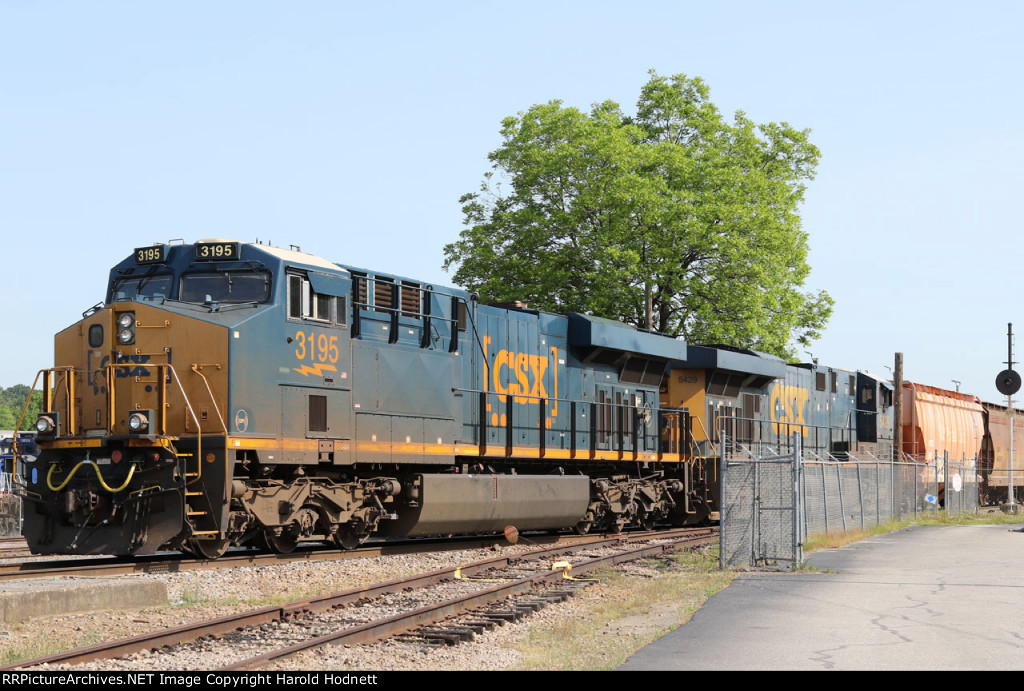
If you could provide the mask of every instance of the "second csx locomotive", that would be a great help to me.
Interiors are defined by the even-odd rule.
[[[25,537],[35,553],[138,554],[178,548],[215,558],[232,544],[259,544],[286,553],[302,539],[319,538],[351,548],[372,534],[408,536],[525,529],[617,530],[629,525],[700,523],[714,516],[715,464],[692,455],[687,412],[663,405],[658,394],[669,363],[686,360],[686,343],[595,317],[538,312],[519,305],[486,306],[466,292],[335,263],[292,249],[222,240],[140,247],[111,270],[105,300],[55,337],[55,367],[43,371],[44,412],[35,423],[40,455],[24,472]]]

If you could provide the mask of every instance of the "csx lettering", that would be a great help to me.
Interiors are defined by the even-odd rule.
[[[512,395],[515,402],[520,404],[535,403],[548,396],[544,381],[544,376],[548,366],[548,359],[543,356],[502,350],[495,356],[493,370],[493,382],[495,391],[500,395],[498,400],[505,401],[505,395]],[[508,381],[507,387],[503,382]]]
[[[149,363],[151,359],[151,355],[128,355],[117,358],[117,367],[114,368],[116,378],[145,377],[150,375],[149,369],[143,366],[144,363]],[[105,356],[101,361],[101,367],[105,367],[109,362],[109,356]],[[125,366],[131,364],[138,365],[134,367]]]
[[[799,425],[802,436],[809,436],[809,431],[805,422],[804,411],[809,399],[808,389],[786,385],[779,385],[773,388],[771,395],[771,412],[772,420],[775,424],[775,435],[796,431],[784,429],[784,424]]]
[[[150,376],[150,370],[142,365],[151,361],[151,355],[120,355],[116,361],[116,365],[113,369],[115,378],[119,379],[132,378],[144,378]],[[88,373],[88,380],[93,389],[94,393],[104,392],[105,370],[111,359],[109,355],[105,355],[100,361],[100,368]]]

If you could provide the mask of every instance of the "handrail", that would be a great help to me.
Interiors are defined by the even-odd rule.
[[[497,428],[504,428],[506,433],[504,448],[506,457],[512,454],[512,431],[515,425],[509,411],[514,410],[513,405],[539,404],[541,411],[546,411],[549,402],[568,403],[571,410],[568,431],[573,434],[570,443],[571,459],[578,459],[584,456],[576,456],[576,406],[583,404],[596,412],[601,409],[616,411],[629,411],[633,414],[628,423],[622,413],[613,417],[613,426],[607,429],[595,427],[598,415],[591,413],[590,442],[590,459],[598,451],[606,452],[631,453],[636,461],[639,453],[662,453],[660,446],[654,450],[642,451],[638,442],[641,427],[649,427],[652,418],[646,418],[646,422],[640,422],[642,411],[649,410],[661,416],[676,413],[690,417],[686,408],[665,408],[610,401],[605,402],[533,395],[529,393],[511,392],[502,393],[493,391],[459,387],[453,387],[452,391],[479,395],[478,413],[480,418],[477,432],[485,442],[481,449],[481,454],[486,446],[485,426],[496,427],[486,423],[487,414],[485,408],[488,396],[502,397],[506,399],[504,406],[506,418]],[[537,430],[540,435],[539,446],[542,458],[545,450],[545,433],[547,429],[543,422],[544,416],[528,416],[522,418],[537,423],[525,427],[520,424],[519,429]],[[597,437],[599,432],[607,435],[608,449],[596,449]],[[659,438],[661,428],[642,433],[644,439]],[[626,449],[624,443],[627,438],[631,441],[632,449]],[[678,453],[683,453],[681,443]],[[518,413],[514,420],[520,420]]]
[[[201,377],[209,395],[215,411],[217,415],[226,436],[228,435],[228,429],[224,418],[217,404],[211,387],[207,378],[199,369],[207,365],[197,363],[193,363],[191,370]],[[219,369],[221,365],[214,365]]]
[[[13,474],[16,478],[18,463],[24,465],[18,445],[18,434],[34,395],[36,386],[41,374],[43,377],[43,412],[52,412],[53,402],[53,390],[50,384],[50,372],[64,372],[65,387],[67,388],[68,373],[74,371],[74,367],[56,367],[37,371],[25,404],[16,424],[13,436],[14,441]],[[73,400],[69,395],[68,401]]]
[[[197,475],[186,484],[197,482],[202,476],[202,425],[187,394],[183,383],[175,368],[169,363],[152,363],[146,366],[157,368],[160,385],[160,406],[155,412],[158,418],[154,423],[158,431],[158,436],[165,436],[167,412],[163,400],[163,386],[169,372],[181,395],[187,412],[196,426],[197,446]],[[44,384],[44,412],[52,412],[54,401],[54,387],[50,388],[50,377],[52,373],[62,373],[65,392],[66,422],[64,426],[67,431],[75,431],[74,404],[74,373],[88,373],[73,367],[62,366],[40,370],[37,374],[27,401],[18,422],[18,430],[23,421],[41,374]],[[107,387],[107,408],[106,433],[112,433],[112,425],[116,415],[115,386],[115,368],[126,368],[137,367],[137,363],[113,363],[104,366],[101,371]],[[224,417],[218,406],[207,378],[196,369],[199,365],[193,365],[192,369],[201,377],[207,389],[212,404],[226,436],[228,432]],[[85,460],[72,469],[72,475]],[[22,462],[19,455],[15,463]],[[113,491],[104,484],[108,491]]]
[[[196,464],[197,470],[196,477],[188,482],[186,473],[186,484],[192,484],[199,481],[202,476],[202,426],[184,390],[184,387],[179,376],[173,366],[169,363],[164,363],[157,366],[162,368],[165,367],[170,370],[178,386],[184,402],[196,425],[197,448],[196,453]],[[220,414],[214,400],[214,409]],[[162,410],[161,417],[165,414]],[[225,435],[227,434],[225,425]]]
[[[389,340],[397,337],[394,328],[396,319],[405,316],[421,321],[424,330],[434,317],[433,313],[420,311],[415,313],[402,308],[400,295],[402,289],[419,291],[421,298],[424,293],[453,299],[453,313],[447,321],[452,321],[452,332],[448,340],[454,343],[458,342],[457,323],[458,317],[456,304],[466,304],[466,316],[472,327],[473,337],[481,353],[484,370],[484,382],[488,382],[490,375],[490,367],[475,318],[467,300],[453,292],[448,292],[423,285],[409,286],[396,282],[399,280],[367,275],[352,276],[353,286],[353,298],[351,304],[354,321],[361,321],[360,310],[389,314],[392,330],[389,334]],[[359,302],[358,291],[354,288],[356,281],[365,281],[367,298],[375,294],[375,287],[378,282],[389,286],[392,290],[392,305],[387,307],[368,302]],[[395,298],[395,290],[398,294],[397,302]]]
[[[705,437],[710,445],[714,456],[717,457],[718,453],[713,436],[709,435],[707,429],[704,427],[702,419],[698,416],[693,416],[693,419],[695,419],[703,432]],[[719,416],[720,418],[723,416]]]

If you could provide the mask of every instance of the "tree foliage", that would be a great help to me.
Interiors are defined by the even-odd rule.
[[[465,227],[459,240],[445,247],[445,269],[455,268],[454,279],[488,301],[522,300],[539,309],[582,312],[645,325],[645,290],[652,293],[654,329],[698,343],[727,343],[790,356],[794,342],[806,344],[819,336],[834,303],[825,292],[812,294],[799,291],[808,274],[806,233],[802,231],[798,208],[821,155],[804,131],[784,123],[755,124],[740,111],[728,123],[709,99],[709,89],[701,79],[679,74],[668,79],[653,72],[640,93],[635,116],[626,116],[615,102],[596,103],[588,114],[557,101],[537,105],[501,122],[502,145],[488,156],[493,169],[485,174],[479,191],[461,197]]]
[[[6,389],[0,388],[0,430],[14,430],[19,418],[23,411],[31,389],[25,385],[16,385]],[[32,431],[36,418],[42,407],[42,393],[37,391],[33,396],[22,425],[22,430]]]

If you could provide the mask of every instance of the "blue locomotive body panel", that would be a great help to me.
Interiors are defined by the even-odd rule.
[[[233,243],[228,257],[197,262],[193,246],[163,246],[160,261],[140,266],[134,255],[113,268],[107,303],[135,299],[225,327],[230,360],[223,426],[233,445],[257,451],[262,463],[449,463],[457,456],[540,457],[574,459],[587,450],[589,459],[620,459],[626,452],[653,461],[658,450],[658,390],[668,362],[686,358],[685,342],[594,317],[545,313],[519,306],[482,306],[466,291],[431,286],[408,278],[330,262],[298,252],[259,245]],[[185,277],[212,291],[207,300],[184,300]],[[241,295],[226,300],[218,275],[252,293],[252,301]]]

